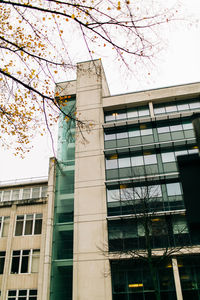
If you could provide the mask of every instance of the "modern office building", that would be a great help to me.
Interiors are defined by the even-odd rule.
[[[57,92],[63,101],[67,100],[67,106],[62,106],[66,113],[76,111],[78,118],[90,126],[80,126],[76,133],[74,125],[60,121],[59,154],[56,175],[55,207],[50,299],[69,299],[78,300],[99,299],[114,300],[155,299],[155,286],[162,299],[200,299],[200,268],[199,251],[200,237],[197,231],[193,231],[187,222],[187,213],[184,205],[183,188],[180,181],[177,157],[183,155],[187,158],[192,155],[198,158],[198,152],[191,119],[193,113],[200,110],[200,83],[183,85],[112,96],[110,96],[101,62],[99,60],[77,64],[77,80],[57,84]],[[149,261],[144,259],[149,246],[151,250],[155,279],[150,270]],[[148,237],[145,228],[144,219],[148,221]],[[197,194],[196,202],[200,198]]]
[[[181,173],[190,160],[199,164],[199,153],[192,124],[192,115],[200,110],[200,83],[190,84],[111,96],[100,60],[78,63],[76,80],[57,84],[56,93],[59,103],[66,114],[76,115],[81,122],[67,121],[66,116],[61,116],[59,125],[58,160],[50,159],[49,180],[23,183],[3,184],[0,188],[0,215],[1,219],[0,268],[1,299],[12,300],[138,300],[166,299],[171,300],[200,299],[200,235],[191,222],[191,213],[187,214],[183,191],[188,195],[188,186],[183,186],[186,177],[179,174],[178,159]],[[189,211],[196,206],[200,198],[198,193],[186,202]],[[200,175],[196,169],[195,180]]]

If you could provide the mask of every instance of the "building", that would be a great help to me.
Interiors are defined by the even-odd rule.
[[[0,299],[13,300],[28,300],[47,299],[47,294],[49,287],[49,281],[51,245],[52,216],[54,189],[54,163],[51,159],[49,171],[49,178],[36,178],[28,180],[20,180],[4,182],[0,184],[0,286],[1,294]]]
[[[59,125],[58,158],[50,160],[49,177],[44,181],[4,183],[0,186],[0,215],[1,219],[0,268],[1,299],[14,300],[132,300],[172,299],[185,300],[190,298],[200,299],[200,233],[190,225],[191,215],[185,210],[183,188],[177,162],[177,156],[181,167],[189,160],[200,161],[191,118],[194,112],[200,111],[200,83],[196,83],[171,87],[111,96],[100,60],[78,63],[76,80],[57,84],[58,101],[65,113],[78,116],[81,122],[77,124],[73,121],[64,122],[65,116],[61,116]],[[143,259],[148,244],[150,248],[155,272],[151,273],[150,267]],[[189,201],[193,210],[199,199],[198,192],[195,200]],[[147,237],[143,221],[146,217],[149,233]],[[155,296],[155,286],[161,298]],[[185,194],[189,195],[187,186]],[[145,243],[148,236],[149,244]],[[198,169],[195,174],[199,176]]]
[[[200,299],[199,232],[193,232],[187,223],[186,214],[183,198],[183,191],[180,181],[177,163],[177,156],[186,155],[198,155],[198,150],[191,121],[192,114],[200,109],[200,83],[191,84],[118,95],[110,96],[103,69],[99,60],[77,64],[77,79],[74,81],[59,83],[56,90],[62,98],[69,103],[62,108],[67,112],[76,111],[81,120],[92,124],[89,129],[83,126],[75,136],[74,124],[68,125],[60,121],[60,147],[56,179],[54,226],[50,299],[72,299],[76,300],[101,299],[112,300],[155,299],[154,287],[148,266],[138,258],[138,253],[145,249],[145,234],[141,222],[141,216],[144,212],[142,207],[138,203],[138,198],[142,199],[142,189],[147,186],[156,194],[152,197],[147,212],[151,225],[150,235],[153,258],[160,257],[165,249],[176,249],[156,270],[156,283],[162,299]],[[85,142],[80,142],[83,134]]]

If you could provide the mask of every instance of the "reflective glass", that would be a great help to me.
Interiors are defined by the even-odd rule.
[[[180,183],[168,183],[170,184],[166,184],[167,190],[168,197],[169,196],[174,196],[183,194],[181,192]]]
[[[138,114],[137,109],[128,109],[127,112],[127,117],[130,118],[137,118],[138,116]]]
[[[141,129],[141,135],[144,136],[148,135],[152,135],[153,133],[152,129]]]
[[[146,165],[157,164],[157,161],[156,154],[151,154],[153,155],[145,155],[144,158],[144,164]]]
[[[200,102],[198,101],[196,102],[189,103],[190,110],[191,109],[195,109],[200,108]]]
[[[170,131],[170,130],[169,126],[166,126],[162,127],[158,127],[157,129],[158,133],[165,133]]]
[[[119,164],[119,168],[130,167],[131,163],[130,162],[130,157],[125,157],[123,158],[119,158],[118,160]]]
[[[132,166],[137,166],[144,165],[143,156],[133,156],[135,157],[131,157],[131,162]]]
[[[176,105],[168,105],[165,107],[166,109],[167,114],[169,112],[176,112],[177,110],[177,109]]]
[[[172,132],[177,131],[181,131],[182,129],[182,125],[171,125],[170,128],[171,133]]]
[[[145,108],[140,108],[138,113],[139,115],[139,117],[144,116],[148,116],[149,114],[149,109]]]
[[[118,167],[117,163],[117,159],[109,159],[111,160],[107,159],[106,160],[106,169],[114,169]]]
[[[166,163],[164,162],[170,162],[175,161],[175,156],[174,152],[165,152],[167,153],[163,153],[161,154],[162,160],[162,162]]]
[[[178,111],[189,110],[189,105],[187,104],[178,104],[177,107],[178,107]]]
[[[110,202],[119,201],[120,199],[119,189],[108,189],[107,192],[107,201]]]
[[[157,114],[164,114],[165,112],[165,108],[163,107],[155,107],[154,109],[154,113]]]
[[[140,136],[140,130],[139,130],[135,128],[131,128],[131,130],[130,128],[128,132],[129,136],[130,137],[135,137]]]
[[[117,139],[129,138],[128,137],[128,133],[125,131],[121,132],[118,132],[117,135]]]

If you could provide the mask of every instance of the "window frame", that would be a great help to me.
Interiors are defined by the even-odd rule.
[[[15,221],[15,225],[14,236],[16,237],[23,236],[27,236],[38,235],[42,234],[42,228],[43,218],[43,214],[41,213],[35,213],[31,214],[17,215],[16,216]],[[32,220],[32,233],[30,234],[25,234],[26,230],[27,222],[29,221]],[[23,221],[22,230],[22,234],[18,235],[16,235],[17,223]],[[36,223],[37,220],[42,220],[41,225],[41,232],[39,233],[35,233]],[[27,218],[27,216],[31,216],[32,214],[33,218],[31,219]],[[23,219],[19,220],[16,219],[19,217],[23,217]],[[36,217],[40,215],[42,217],[38,218],[40,217]]]
[[[38,273],[39,271],[39,267],[40,253],[40,249],[20,249],[22,250],[12,250],[10,266],[10,274],[12,275],[27,274],[31,274]],[[13,258],[19,258],[18,265],[18,271],[16,272],[12,272],[13,262]],[[32,272],[33,260],[34,258],[38,258],[38,269],[36,272]],[[27,272],[22,272],[22,268],[24,263],[26,263],[26,259],[28,258],[27,268]],[[34,251],[37,251],[39,254],[34,255]],[[18,252],[17,251],[20,253],[18,254],[14,254],[14,252]],[[25,251],[29,251],[27,255],[25,252]]]

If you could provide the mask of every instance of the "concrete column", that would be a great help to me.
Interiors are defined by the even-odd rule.
[[[183,300],[181,285],[179,273],[178,267],[177,260],[176,258],[172,258],[172,262],[173,270],[175,285],[176,290],[177,300]]]
[[[38,300],[47,300],[49,299],[50,291],[50,280],[51,266],[52,244],[53,225],[54,211],[54,207],[55,185],[55,167],[56,163],[54,158],[51,158],[49,164],[48,190],[48,202],[47,204],[46,219],[44,215],[44,220],[45,224],[43,224],[43,229],[46,234],[43,238],[44,245],[40,247],[43,248],[43,253],[41,253],[43,260],[44,261],[41,261],[39,276],[38,281]]]
[[[80,132],[76,141],[75,156],[75,187],[74,210],[74,249],[73,272],[73,300],[112,300],[111,283],[111,277],[106,274],[110,274],[109,269],[109,261],[104,252],[107,250],[107,225],[106,218],[107,214],[105,180],[105,166],[103,148],[104,150],[104,138],[102,125],[104,121],[102,102],[102,95],[109,91],[108,90],[100,60],[78,64],[77,70],[77,82],[76,99],[77,115],[86,122],[93,123],[89,131],[83,128],[82,133],[86,141],[85,143],[81,143],[81,137]]]

